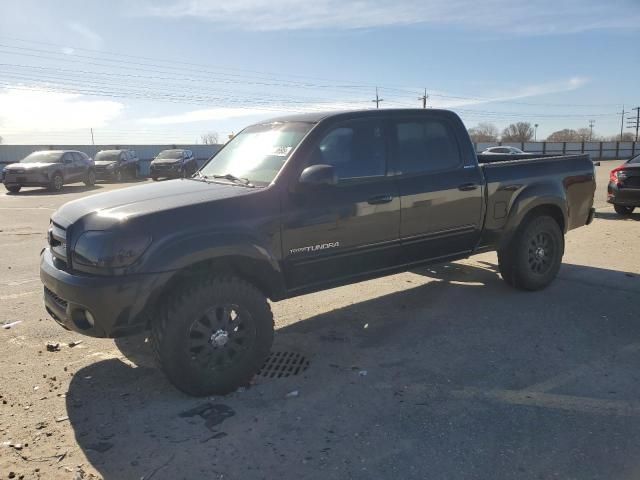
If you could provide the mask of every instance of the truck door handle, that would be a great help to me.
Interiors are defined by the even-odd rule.
[[[380,196],[375,196],[368,199],[368,203],[372,205],[376,205],[381,204],[390,203],[393,199],[392,195],[378,195]]]
[[[463,191],[469,191],[474,190],[478,188],[478,185],[474,183],[466,183],[458,186],[458,190]]]

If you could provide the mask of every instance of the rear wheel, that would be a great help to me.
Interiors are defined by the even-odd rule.
[[[13,193],[17,193],[20,191],[21,187],[20,185],[16,185],[6,186],[5,184],[5,188],[10,192]]]
[[[614,210],[620,215],[629,215],[633,212],[635,207],[625,206],[614,204]]]
[[[508,246],[498,252],[499,267],[502,276],[506,283],[517,288],[525,290],[537,290],[542,289],[549,285],[558,274],[564,252],[564,238],[560,227],[552,217],[542,215],[530,219],[526,224],[522,225]]]
[[[151,344],[155,355],[162,369],[170,381],[179,389],[188,394],[198,396],[230,393],[242,385],[246,385],[259,370],[269,354],[273,339],[273,317],[265,296],[251,284],[236,276],[212,277],[201,281],[175,294],[160,311],[159,317],[151,324]]]
[[[151,177],[153,181],[158,181],[158,177],[157,176],[153,176]]]
[[[91,186],[95,185],[96,180],[95,171],[93,170],[88,170],[86,177],[84,181],[85,185],[87,186]]]
[[[58,192],[61,191],[64,184],[63,176],[59,173],[55,173],[50,182],[49,187],[48,187],[50,191]]]

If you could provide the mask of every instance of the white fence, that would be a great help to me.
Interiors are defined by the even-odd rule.
[[[528,153],[553,154],[589,154],[593,160],[604,159],[624,159],[629,158],[640,153],[640,142],[499,142],[495,143],[475,143],[476,152],[481,152],[488,147],[500,145],[511,146],[519,148]]]
[[[147,176],[149,171],[149,164],[154,157],[161,151],[166,149],[181,148],[191,150],[198,161],[199,166],[207,160],[220,149],[222,145],[177,145],[173,144],[171,145],[0,145],[0,169],[7,164],[19,161],[34,151],[43,150],[76,150],[81,151],[92,157],[100,150],[117,149],[130,149],[136,151],[137,155],[140,160],[140,174]]]

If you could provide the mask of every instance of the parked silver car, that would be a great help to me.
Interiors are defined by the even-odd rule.
[[[485,149],[482,153],[485,154],[508,154],[512,155],[519,154],[524,154],[525,152],[515,147],[505,146],[497,146],[491,147]]]
[[[4,175],[3,182],[7,190],[13,193],[18,193],[23,186],[39,186],[46,187],[52,191],[60,191],[65,184],[83,181],[88,186],[95,184],[95,172],[94,161],[83,152],[63,150],[47,150],[33,152],[18,163],[9,164],[4,169]]]

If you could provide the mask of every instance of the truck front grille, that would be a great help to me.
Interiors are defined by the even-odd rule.
[[[49,289],[46,287],[44,287],[44,291],[46,296],[50,299],[59,307],[65,311],[68,305],[68,302],[57,295]]]

